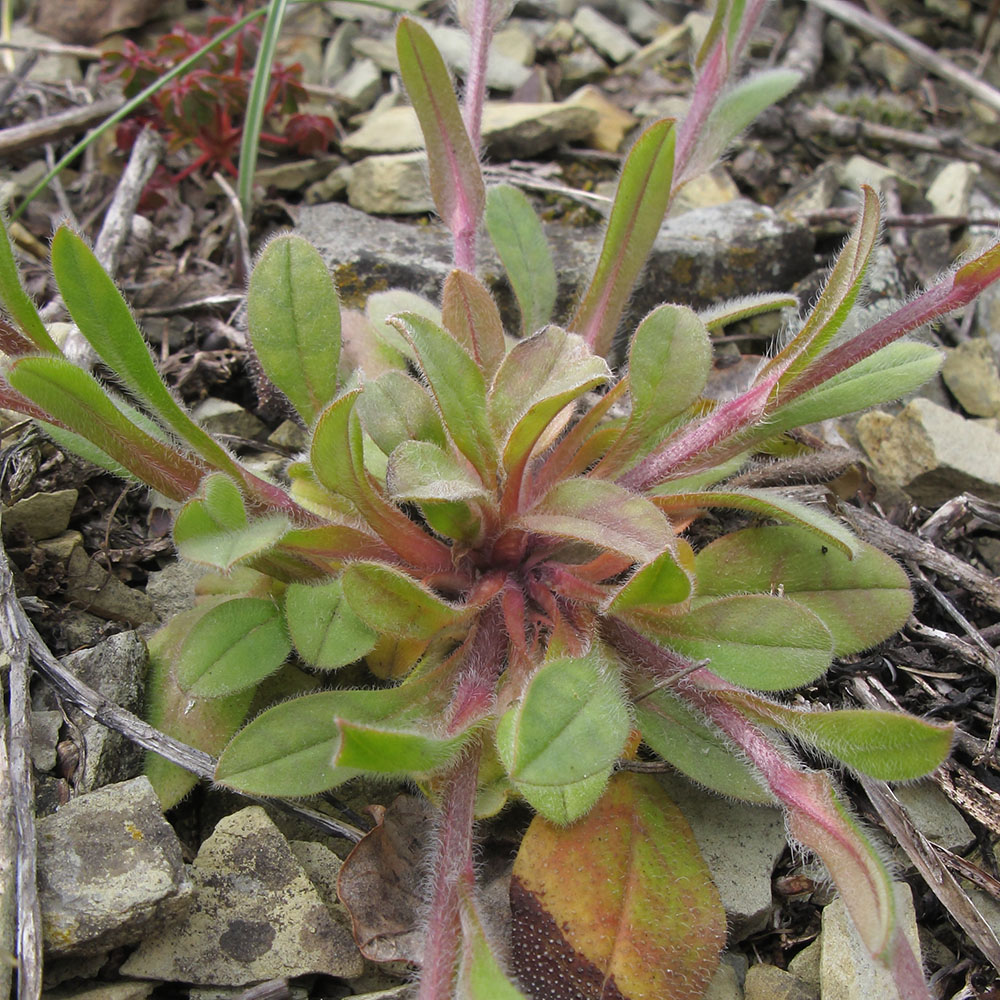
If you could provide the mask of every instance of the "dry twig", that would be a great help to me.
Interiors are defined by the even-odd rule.
[[[68,109],[38,120],[0,130],[0,155],[7,155],[22,150],[36,148],[45,144],[58,141],[102,121],[121,107],[125,99],[121,96],[101,99],[85,105]]]

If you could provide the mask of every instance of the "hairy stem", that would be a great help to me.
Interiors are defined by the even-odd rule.
[[[461,949],[460,899],[463,893],[471,893],[475,882],[472,853],[472,836],[479,761],[479,748],[476,742],[439,781],[443,789],[442,818],[432,864],[431,899],[423,966],[417,1000],[451,1000],[454,980]]]
[[[466,127],[473,149],[478,155],[480,151],[482,117],[486,86],[486,72],[488,60],[488,52],[494,29],[490,0],[475,0],[468,29],[470,36],[470,61],[464,98],[463,115]]]

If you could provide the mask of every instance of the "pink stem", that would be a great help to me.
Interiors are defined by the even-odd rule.
[[[486,89],[486,74],[489,48],[493,33],[494,25],[490,12],[491,0],[475,0],[468,30],[470,35],[470,63],[467,77],[463,113],[466,127],[473,149],[478,155],[480,151],[482,115]]]
[[[451,1000],[461,945],[460,901],[463,890],[471,893],[475,883],[472,852],[472,837],[479,762],[479,748],[477,743],[457,761],[443,779],[442,820],[432,864],[432,891],[423,966],[417,1000]]]

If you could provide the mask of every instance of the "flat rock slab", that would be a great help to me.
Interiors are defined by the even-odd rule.
[[[277,827],[262,808],[253,806],[222,819],[202,846],[190,870],[195,889],[189,918],[144,941],[122,967],[123,975],[202,985],[238,986],[274,979],[313,974],[350,978],[363,974],[363,962],[347,930],[336,922]]]
[[[180,846],[174,831],[162,816],[160,804],[147,778],[142,777],[116,785],[111,785],[72,800],[52,815],[38,820],[39,881],[44,943],[48,956],[91,955],[136,942],[161,925],[184,914],[191,900],[192,884],[183,865]]]
[[[770,209],[741,200],[691,211],[666,221],[659,233],[642,277],[628,307],[624,325],[632,327],[655,306],[667,301],[701,307],[755,292],[785,291],[812,269],[813,238],[808,229],[780,217]],[[360,308],[371,294],[393,288],[404,288],[435,300],[452,265],[451,235],[440,225],[413,225],[368,215],[338,202],[301,207],[296,231],[317,247],[331,268],[345,307]],[[545,227],[560,285],[554,320],[565,319],[584,291],[600,251],[602,234],[597,228],[576,228],[552,224]],[[516,307],[504,273],[486,238],[482,237],[479,274],[496,297],[508,331],[518,330]]]

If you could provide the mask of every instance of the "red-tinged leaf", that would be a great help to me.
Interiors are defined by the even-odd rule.
[[[324,261],[316,249],[298,236],[279,236],[267,246],[251,276],[247,300],[249,329],[255,352],[267,376],[288,398],[308,426],[318,414],[335,396],[340,348],[340,313],[337,293]]]
[[[587,816],[568,827],[559,827],[537,816],[532,822],[518,852],[511,885],[513,966],[524,989],[540,997],[573,997],[577,1000],[694,1000],[701,997],[716,967],[725,939],[725,917],[718,894],[685,819],[654,778],[624,773],[614,776],[604,796]]]
[[[476,153],[469,138],[446,66],[428,33],[411,19],[404,17],[399,23],[396,33],[396,46],[401,76],[419,121],[427,149],[432,196],[439,214],[457,238],[464,237],[472,240],[481,220],[485,203],[485,188]],[[472,261],[456,261],[464,269],[471,269]]]
[[[518,527],[541,534],[582,541],[603,549],[619,552],[639,562],[651,562],[674,544],[674,534],[668,520],[649,500],[612,483],[580,477],[559,483],[517,521]]]
[[[969,301],[1000,277],[1000,242],[974,259],[966,263],[956,271],[951,283],[957,299],[959,295],[963,301],[948,308],[954,308]]]
[[[61,351],[51,338],[32,300],[23,288],[7,226],[2,212],[0,212],[0,304],[20,328],[28,342],[28,350],[9,350],[16,342],[8,337],[16,336],[23,344],[23,339],[7,326],[10,335],[4,337],[3,351],[12,357],[39,350],[59,355]]]
[[[913,604],[906,573],[888,556],[863,542],[856,542],[856,554],[852,560],[837,548],[827,545],[813,533],[789,525],[745,529],[717,539],[699,553],[695,562],[699,596],[756,593],[782,593],[817,614],[833,635],[835,655],[845,655],[866,649],[889,637],[905,623]]]
[[[444,285],[442,301],[442,324],[473,358],[480,367],[488,382],[492,378],[504,357],[506,347],[502,322],[498,309],[489,291],[477,278],[465,271],[454,270],[449,273]]]
[[[116,406],[107,393],[88,373],[61,357],[33,357],[17,360],[7,374],[11,386],[38,405],[55,420],[74,430],[143,482],[176,500],[188,500],[206,471],[202,465],[141,430]]]
[[[393,560],[393,553],[380,539],[370,533],[348,525],[328,524],[312,528],[294,529],[284,534],[275,548],[275,555],[287,554],[301,563],[311,566],[317,571],[317,575],[328,576],[342,568],[347,562],[359,559]]]
[[[663,120],[653,124],[642,134],[630,152],[623,168],[595,273],[581,303],[569,324],[570,329],[582,335],[597,355],[605,356],[608,352],[623,309],[638,275],[653,245],[669,202],[673,174],[675,133],[673,121]]]

